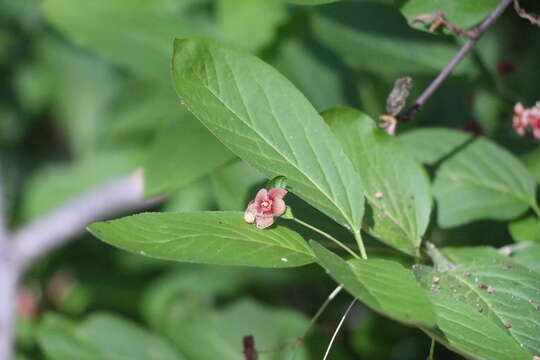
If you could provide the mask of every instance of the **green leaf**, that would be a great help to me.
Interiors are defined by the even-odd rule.
[[[443,11],[446,19],[454,25],[463,28],[469,28],[483,21],[495,7],[499,4],[499,0],[478,0],[474,1],[466,0],[409,0],[400,8],[403,14],[411,25],[417,28],[427,30],[427,26],[420,24],[412,24],[412,22],[417,16],[430,13],[437,11]]]
[[[211,176],[212,186],[216,200],[221,210],[245,210],[249,202],[253,199],[260,188],[264,187],[265,181],[265,177],[258,171],[242,160],[232,164],[221,167],[212,172]]]
[[[433,293],[432,300],[437,304],[439,298],[444,298],[455,302],[458,301],[480,313],[501,329],[508,332],[509,336],[515,341],[515,346],[508,349],[516,349],[522,348],[532,355],[540,353],[540,338],[530,335],[538,332],[540,324],[540,311],[536,309],[540,302],[540,295],[538,291],[540,287],[540,278],[538,274],[522,266],[508,262],[495,260],[463,264],[452,270],[444,273],[434,272],[431,268],[419,266],[415,271],[416,276],[426,289]],[[478,342],[478,338],[474,337],[468,340]],[[480,328],[473,323],[468,323],[476,329]]]
[[[502,261],[511,262],[510,258],[502,254],[496,249],[492,247],[488,246],[467,246],[463,247],[446,247],[442,249],[445,256],[452,262],[456,264],[461,264],[473,262],[486,261]]]
[[[412,272],[406,269],[398,263],[392,261],[376,259],[363,260],[355,259],[348,262],[326,249],[315,241],[310,242],[320,265],[326,269],[332,278],[346,289],[354,296],[377,312],[407,324],[431,326],[435,323],[435,315],[426,294],[416,282]]]
[[[167,0],[146,1],[142,0],[120,0],[116,1],[100,0],[46,0],[43,4],[43,8],[46,19],[54,26],[69,37],[77,44],[95,51],[117,64],[125,67],[137,74],[153,79],[159,78],[165,80],[168,76],[168,64],[171,53],[171,41],[176,37],[181,37],[207,34],[212,32],[207,14],[189,8],[190,0],[175,1]],[[99,26],[96,26],[96,19],[99,19]]]
[[[401,149],[399,142],[379,129],[370,117],[357,110],[349,108],[335,108],[321,114],[340,142],[360,177],[366,198],[370,207],[371,217],[365,226],[370,233],[385,243],[411,255],[416,255],[423,235],[428,225],[431,208],[430,185],[424,172],[420,165]]]
[[[514,221],[509,224],[509,230],[512,237],[516,242],[530,241],[535,242],[540,242],[540,224],[539,220],[537,216],[533,215],[519,220]]]
[[[398,136],[399,141],[403,144],[404,148],[418,161],[425,164],[433,165],[450,154],[458,148],[463,145],[472,138],[471,134],[461,131],[451,129],[439,128],[421,128],[405,132],[405,133]]]
[[[233,160],[235,156],[222,144],[197,120],[190,116],[180,121],[176,119],[167,122],[160,128],[156,137],[150,148],[144,165],[145,173],[145,196],[151,196],[158,195],[176,190],[195,181],[221,165]]]
[[[95,314],[86,319],[82,324],[72,323],[56,315],[49,314],[45,318],[39,326],[38,339],[45,352],[50,359],[61,360],[119,360],[123,359],[142,360],[154,359],[167,360],[178,360],[183,359],[172,349],[168,343],[161,338],[139,327],[131,322],[110,314]]]
[[[506,360],[510,359],[519,360],[531,360],[531,356],[521,349],[512,339],[506,331],[494,324],[486,317],[473,308],[456,300],[431,294],[430,298],[437,314],[437,329],[423,328],[425,332],[450,349],[469,359],[488,360]]]
[[[354,3],[350,2],[326,7],[318,14],[313,16],[313,30],[317,38],[341,57],[345,63],[353,68],[373,72],[393,80],[404,75],[425,74],[438,74],[448,63],[458,50],[456,46],[411,29],[403,18],[392,6],[367,2]],[[473,70],[472,63],[468,58],[458,66],[455,73],[459,75],[470,74]]]
[[[270,178],[280,175],[287,177],[290,189],[315,207],[355,232],[359,232],[364,208],[361,182],[337,141],[320,116],[299,91],[286,79],[271,67],[251,55],[206,39],[175,40],[175,52],[173,60],[173,76],[177,91],[190,110],[231,150]]]
[[[251,51],[258,51],[271,43],[276,35],[279,26],[287,20],[288,14],[285,4],[280,1],[256,0],[218,0],[216,6],[216,21],[219,34],[227,41],[235,45]]]
[[[197,213],[144,213],[110,221],[93,223],[87,228],[93,235],[110,244],[129,251],[152,257],[168,260],[226,265],[236,265],[262,267],[290,267],[304,265],[313,261],[313,256],[310,248],[299,234],[283,226],[277,225],[269,229],[259,230],[254,225],[245,223],[242,212],[199,212]]]
[[[540,274],[540,261],[537,260],[540,259],[540,244],[520,244],[517,246],[527,245],[514,250],[513,251],[511,258],[514,261]]]
[[[120,77],[112,65],[107,63],[102,60],[69,46],[55,37],[45,35],[36,45],[39,71],[43,72],[48,98],[41,101],[50,101],[47,105],[51,106],[53,120],[61,127],[62,132],[66,134],[70,149],[76,159],[86,159],[94,155],[101,145],[108,125],[109,106],[117,93]]]
[[[530,206],[535,206],[535,186],[531,175],[523,164],[508,151],[484,138],[480,138],[443,163],[437,172],[434,184],[434,194],[438,204],[438,222],[440,226],[445,228],[464,224],[475,220],[486,219],[506,220],[514,218],[522,213]]]

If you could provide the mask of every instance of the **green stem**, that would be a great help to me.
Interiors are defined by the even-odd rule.
[[[431,342],[430,350],[429,355],[429,356],[427,360],[434,360],[434,355],[435,343],[436,343],[434,339],[432,337]]]
[[[354,257],[359,258],[357,254],[353,252],[350,248],[346,246],[338,240],[334,238],[334,237],[323,231],[307,223],[300,220],[295,217],[291,218],[298,223],[316,232],[337,244],[338,245]],[[364,252],[365,254],[365,249]]]
[[[363,241],[361,236],[360,231],[356,231],[355,233],[354,231],[354,236],[359,248],[361,255],[362,259],[367,260],[367,255]]]

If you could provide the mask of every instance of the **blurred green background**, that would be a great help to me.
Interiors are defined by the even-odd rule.
[[[153,210],[175,211],[225,209],[242,210],[264,178],[230,153],[181,107],[170,82],[169,69],[173,38],[196,36],[212,37],[253,52],[285,74],[319,110],[340,105],[358,107],[375,118],[385,112],[385,100],[397,76],[413,76],[412,98],[418,95],[460,47],[463,41],[447,33],[431,34],[407,25],[408,1],[345,1],[314,7],[304,7],[273,0],[0,0],[0,158],[6,190],[10,226],[15,228],[52,210],[68,199],[114,177],[142,168],[146,169],[146,195],[168,195],[165,201]],[[274,350],[260,355],[262,359],[285,359],[291,349],[281,347],[302,334],[313,314],[335,286],[316,265],[290,270],[253,270],[162,262],[122,252],[86,235],[39,261],[25,277],[19,300],[20,319],[17,326],[17,359],[242,359],[241,337],[254,333],[258,350]],[[485,134],[522,156],[539,180],[540,162],[532,154],[536,141],[517,137],[511,127],[512,105],[519,100],[530,107],[540,96],[540,51],[539,30],[509,11],[485,36],[471,54],[414,119],[398,130],[423,126],[444,126]],[[357,305],[332,350],[332,359],[425,359],[429,350],[429,338],[418,330],[404,327]],[[506,224],[483,220],[451,230],[430,229],[430,239],[440,244],[488,244],[496,246],[510,242]],[[296,355],[296,359],[320,359],[332,332],[351,298],[342,293],[330,307]],[[317,217],[321,228],[348,234],[296,197],[290,200],[303,217]],[[485,10],[466,17],[455,16],[456,23],[470,27],[486,15]],[[384,257],[390,250],[371,242],[369,252]],[[437,360],[461,358],[437,346]],[[523,1],[522,6],[539,11],[537,1]],[[493,7],[498,1],[486,1],[485,9]]]

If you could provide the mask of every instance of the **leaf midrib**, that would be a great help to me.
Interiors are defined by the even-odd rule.
[[[252,126],[241,116],[235,111],[223,100],[216,94],[214,92],[212,88],[206,84],[204,80],[198,73],[194,72],[194,73],[201,81],[202,86],[208,90],[212,96],[220,102],[226,108],[239,119],[243,122],[242,123],[253,131],[279,154],[283,158],[285,159],[287,163],[301,173],[304,177],[310,181],[314,188],[320,191],[340,212],[344,219],[348,222],[352,229],[357,230],[349,217],[343,210],[324,190],[319,187],[317,183],[300,168],[292,162],[271,142],[264,136],[262,135],[256,127]],[[234,82],[237,83],[235,76],[234,78]],[[204,121],[201,122],[206,126]]]

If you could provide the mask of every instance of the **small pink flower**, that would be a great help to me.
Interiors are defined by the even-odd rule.
[[[536,139],[540,139],[540,102],[537,102],[535,106],[528,108],[524,108],[521,103],[517,103],[514,108],[513,126],[517,134],[524,137],[527,127],[528,127],[532,130],[533,134]]]
[[[257,228],[262,229],[266,228],[272,225],[274,221],[274,217],[282,216],[286,209],[286,205],[283,198],[287,193],[287,190],[280,188],[273,188],[269,190],[263,189],[259,190],[254,200],[249,203],[244,215],[244,220],[248,223],[256,223]]]
[[[525,135],[525,129],[528,125],[527,119],[524,115],[524,109],[520,101],[515,105],[514,109],[513,126],[515,130],[518,135],[523,136]]]

